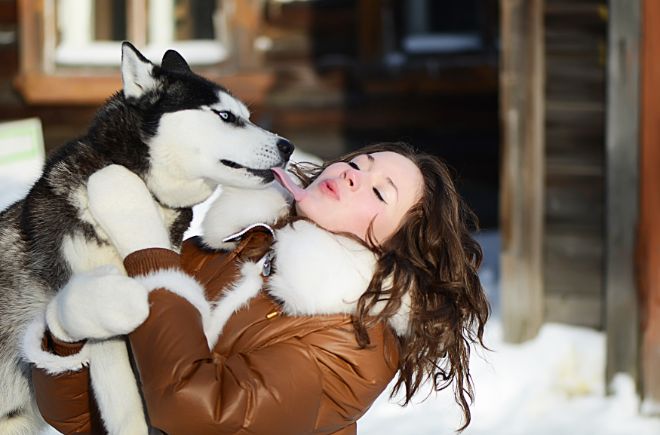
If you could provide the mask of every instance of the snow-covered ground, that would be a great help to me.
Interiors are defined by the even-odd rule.
[[[497,232],[484,232],[478,236],[486,255],[481,275],[494,309],[494,315],[487,327],[485,341],[492,351],[478,351],[472,356],[471,369],[476,391],[476,399],[472,409],[472,423],[463,434],[472,435],[660,435],[660,418],[644,418],[638,414],[639,402],[630,379],[622,375],[616,377],[612,385],[614,395],[606,396],[604,381],[605,339],[602,333],[588,329],[555,324],[546,324],[536,339],[521,345],[504,344],[499,316],[498,263],[499,237]],[[358,434],[363,435],[427,435],[450,434],[461,425],[461,415],[450,391],[444,391],[423,401],[423,394],[404,409],[383,394],[359,422]],[[0,209],[26,193],[31,183],[25,175],[34,168],[26,166],[25,170],[4,171],[0,165]],[[198,232],[198,216],[192,233]],[[199,207],[196,214],[203,214],[203,207]]]
[[[471,362],[471,370],[475,385],[476,399],[472,409],[472,424],[464,431],[468,435],[660,435],[660,419],[640,417],[638,413],[639,402],[630,379],[622,375],[617,376],[612,385],[615,392],[612,396],[605,396],[604,375],[605,342],[603,334],[591,330],[555,324],[546,324],[536,339],[521,345],[510,345],[502,341],[501,323],[495,318],[486,331],[486,343],[493,351],[474,355]],[[401,434],[427,435],[448,434],[461,425],[461,415],[450,391],[445,391],[421,403],[416,403],[403,408],[382,395],[359,423],[359,435]]]
[[[493,315],[486,328],[485,343],[492,351],[478,350],[471,357],[470,368],[475,387],[475,401],[472,407],[472,424],[462,433],[471,435],[660,435],[660,418],[643,418],[638,412],[640,404],[631,378],[618,374],[611,385],[612,395],[605,395],[605,337],[603,333],[589,329],[557,324],[545,324],[535,339],[520,345],[507,344],[503,341],[502,326],[499,316],[499,234],[495,232],[484,232],[476,236],[484,249],[485,257],[480,274],[493,308]],[[363,435],[427,435],[450,434],[462,425],[462,416],[451,391],[446,390],[423,401],[424,393],[405,408],[397,404],[400,400],[390,400],[387,394],[382,395],[358,423],[358,434]]]

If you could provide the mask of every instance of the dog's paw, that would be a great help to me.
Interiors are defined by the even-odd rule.
[[[87,185],[89,208],[91,214],[108,236],[123,259],[129,254],[138,250],[155,247],[168,249],[171,247],[168,232],[166,228],[160,211],[143,181],[135,174],[124,167],[119,165],[110,165],[96,172],[90,176]]]
[[[75,275],[50,303],[47,309],[47,322],[50,330],[57,337],[66,341],[76,341],[84,339],[103,339],[129,333],[142,323],[149,314],[148,293],[145,287],[135,280],[125,276],[112,266],[102,266],[91,271]]]

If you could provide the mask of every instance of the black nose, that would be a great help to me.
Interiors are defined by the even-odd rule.
[[[291,142],[286,139],[282,138],[279,138],[277,143],[277,147],[283,159],[288,160],[294,150],[294,146]]]

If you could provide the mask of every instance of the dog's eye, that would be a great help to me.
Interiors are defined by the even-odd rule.
[[[218,111],[214,110],[213,112],[217,114],[224,122],[231,123],[235,123],[237,119],[235,115],[232,113],[228,111]]]

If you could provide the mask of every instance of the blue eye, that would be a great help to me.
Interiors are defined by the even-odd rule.
[[[357,170],[361,170],[360,169],[359,167],[355,162],[351,161],[346,163],[348,163],[348,165]]]
[[[236,123],[237,119],[237,117],[232,113],[228,111],[219,111],[213,110],[213,112],[217,114],[224,122],[231,123]]]

